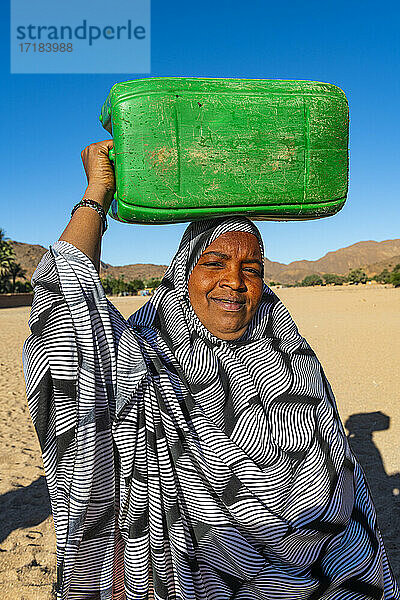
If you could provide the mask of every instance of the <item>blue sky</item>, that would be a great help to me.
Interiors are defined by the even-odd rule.
[[[350,107],[350,188],[346,207],[334,217],[301,223],[265,222],[260,224],[269,259],[284,262],[304,258],[313,260],[332,250],[363,240],[382,240],[400,237],[399,168],[399,117],[400,97],[399,8],[396,2],[288,2],[282,3],[254,0],[244,3],[221,0],[194,2],[152,0],[151,76],[188,76],[315,80],[336,84],[346,92]],[[79,75],[9,75],[9,15],[4,11],[1,23],[3,45],[1,75],[3,93],[2,146],[3,166],[0,225],[11,239],[47,246],[57,239],[66,224],[71,207],[83,196],[85,179],[79,152],[87,144],[107,137],[98,120],[99,109],[114,82],[140,78],[141,74]],[[103,243],[103,260],[115,264],[138,262],[167,263],[173,255],[185,225],[153,226],[124,225],[111,220]],[[109,6],[118,11],[116,0]]]

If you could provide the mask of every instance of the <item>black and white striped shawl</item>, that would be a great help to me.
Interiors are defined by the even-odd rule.
[[[223,232],[233,230],[251,231],[261,239],[253,223],[241,217],[191,225],[185,232],[180,247],[156,294],[126,322],[106,297],[91,260],[67,242],[56,242],[40,263],[33,277],[35,296],[30,320],[31,334],[24,346],[24,366],[29,407],[40,440],[56,529],[59,600],[146,600],[149,590],[149,569],[151,565],[156,600],[331,600],[400,599],[400,595],[387,560],[365,478],[348,445],[331,390],[318,361],[279,299],[265,286],[262,302],[247,333],[237,342],[220,341],[203,327],[188,303],[187,280],[202,251]]]

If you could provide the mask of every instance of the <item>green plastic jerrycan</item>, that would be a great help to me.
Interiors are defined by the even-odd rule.
[[[147,78],[114,84],[102,108],[100,120],[114,138],[114,155],[117,189],[109,214],[116,219],[130,223],[169,223],[190,221],[217,216],[243,214],[253,219],[272,220],[297,220],[314,219],[332,215],[342,208],[345,202],[348,188],[348,105],[344,92],[332,84],[308,81],[302,81],[167,77],[163,78]]]

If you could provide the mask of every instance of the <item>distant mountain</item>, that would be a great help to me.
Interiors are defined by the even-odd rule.
[[[125,280],[160,278],[162,277],[167,267],[165,265],[143,264],[134,264],[122,266],[112,266],[107,263],[101,262],[101,276],[109,276],[117,278],[121,275],[125,275]],[[42,257],[48,250],[40,245],[35,245],[14,241],[10,241],[15,253],[16,258],[16,262],[20,263],[25,271],[27,280],[30,280],[35,269]]]
[[[382,260],[372,264],[368,265],[365,269],[365,271],[368,276],[372,276],[381,273],[385,269],[391,271],[396,265],[400,264],[400,254],[387,259]]]
[[[41,259],[43,255],[47,252],[47,249],[40,245],[35,245],[19,242],[14,241],[10,241],[15,253],[15,261],[20,264],[26,272],[26,279],[29,281],[37,265]]]
[[[265,259],[265,280],[283,283],[292,283],[302,280],[305,276],[313,273],[322,274],[326,273],[347,274],[350,270],[362,267],[370,277],[379,273],[385,268],[391,269],[400,262],[400,239],[380,241],[362,241],[341,249],[329,252],[316,261],[300,260],[286,264]],[[117,277],[123,274],[126,281],[137,279],[161,278],[165,272],[167,265],[141,264],[133,264],[122,266],[114,266],[101,262],[101,276]],[[36,266],[47,249],[42,246],[11,241],[17,260],[27,272],[27,278],[31,277]]]
[[[314,261],[302,260],[284,264],[265,260],[265,277],[267,281],[273,280],[283,283],[293,283],[301,280],[307,275],[314,273],[322,274],[326,273],[347,274],[350,270],[363,267],[369,276],[380,273],[384,267],[380,268],[381,264],[393,261],[395,266],[397,263],[393,257],[400,255],[400,239],[380,241],[362,241],[341,249],[329,252],[319,259]]]

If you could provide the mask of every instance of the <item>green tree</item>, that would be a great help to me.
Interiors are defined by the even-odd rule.
[[[347,277],[348,282],[352,284],[357,284],[361,283],[364,284],[367,282],[368,278],[365,272],[360,268],[350,271],[350,272]]]
[[[375,276],[375,280],[380,283],[389,283],[390,278],[391,274],[388,270],[388,269],[385,268],[380,274]]]
[[[118,279],[114,279],[112,283],[112,294],[114,295],[118,295],[125,291],[125,285],[124,276],[125,275],[121,274]]]
[[[156,278],[152,278],[148,280],[145,280],[145,282],[144,282],[146,287],[149,288],[156,288],[160,285],[161,281],[161,279]]]
[[[394,268],[392,272],[390,275],[390,281],[389,281],[395,288],[400,287],[400,269],[395,271]]]
[[[326,284],[329,285],[331,284],[336,285],[342,285],[346,280],[346,278],[340,275],[327,273],[328,274],[323,274],[323,280],[324,278]]]
[[[20,293],[24,293],[33,292],[32,287],[29,281],[23,281],[25,282],[19,281],[17,281],[15,285],[15,292]]]
[[[8,274],[10,265],[13,261],[15,257],[14,251],[11,245],[7,240],[4,229],[0,229],[0,275]]]
[[[136,291],[143,289],[145,286],[144,281],[140,279],[135,279],[130,282],[133,286]]]
[[[136,295],[138,291],[139,287],[136,286],[134,281],[128,281],[125,285],[125,291],[131,295]]]
[[[11,290],[11,285],[9,279],[9,277],[7,273],[0,273],[0,293],[9,293]]]
[[[18,277],[22,279],[26,279],[26,272],[19,263],[13,262],[11,262],[8,269],[8,273],[12,280],[12,283],[11,290],[13,294],[15,292],[16,282],[16,278]]]
[[[111,284],[112,278],[109,276],[105,276],[107,277],[101,278],[101,282],[103,287],[106,294],[111,294],[111,290],[112,288]]]
[[[101,280],[104,290],[107,295],[117,295],[121,294],[125,292],[129,293],[133,293],[133,289],[130,282],[125,282],[123,273],[121,274],[118,279],[112,277],[108,275],[104,278],[101,278]]]
[[[317,274],[312,274],[307,276],[302,280],[300,285],[303,287],[306,286],[310,286],[323,285],[323,281],[321,277]]]

